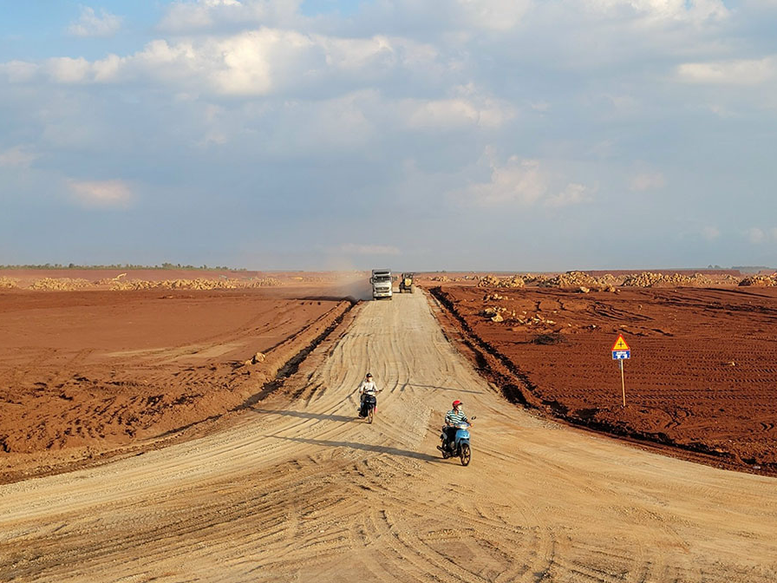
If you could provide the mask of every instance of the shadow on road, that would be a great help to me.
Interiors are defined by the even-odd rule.
[[[402,386],[409,387],[425,389],[432,389],[439,390],[456,392],[461,393],[482,394],[482,391],[478,391],[458,388],[451,387],[447,387],[431,385],[424,385],[408,383]]]
[[[306,438],[299,438],[276,436],[269,436],[275,438],[294,442],[326,447],[346,447],[360,450],[399,456],[432,462],[436,462],[443,461],[439,458],[428,454],[384,446],[366,444],[354,442],[341,441],[321,440]]]
[[[270,414],[275,414],[283,416],[288,416],[306,419],[326,420],[342,422],[350,422],[357,419],[356,415],[351,416],[311,413],[298,411],[284,410],[271,410],[252,408],[251,410],[257,413]]]

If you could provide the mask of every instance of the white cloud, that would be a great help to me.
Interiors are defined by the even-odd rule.
[[[718,228],[714,226],[709,226],[704,226],[701,230],[701,234],[703,238],[709,241],[712,241],[720,237],[720,232]]]
[[[623,17],[635,16],[655,20],[696,21],[723,19],[729,17],[730,13],[722,0],[582,0],[582,4],[590,11]]]
[[[268,17],[268,2],[241,2],[237,0],[200,0],[193,2],[178,1],[171,4],[167,13],[160,23],[160,30],[179,33],[205,29],[213,26],[220,20],[235,22],[257,22],[263,17]]]
[[[337,19],[315,18],[304,16],[302,8],[303,0],[177,0],[168,4],[167,11],[156,28],[161,32],[184,36],[196,34],[217,34],[262,27],[287,29],[311,32],[319,29],[314,25],[324,23],[328,25],[320,28],[337,28]],[[333,6],[337,3],[331,2]]]
[[[454,29],[467,28],[500,32],[515,28],[534,4],[534,0],[438,0],[421,4],[414,0],[391,0],[380,4],[368,13],[369,19],[374,22],[391,17],[406,22],[429,19],[437,27],[442,20]],[[174,2],[160,24],[162,30],[178,33],[217,29],[221,26],[249,25],[288,26],[294,24],[299,26],[312,20],[303,16],[299,9],[301,0],[198,0]]]
[[[133,199],[133,194],[128,184],[121,180],[95,181],[83,181],[69,180],[68,185],[71,192],[78,203],[86,207],[117,208],[124,208],[130,205]]]
[[[25,168],[30,166],[33,161],[39,157],[39,156],[32,151],[34,147],[30,146],[19,145],[11,148],[4,151],[0,151],[0,166],[8,167]]]
[[[677,66],[677,77],[682,81],[703,84],[741,85],[758,85],[774,78],[777,71],[777,60],[774,56],[755,60],[735,60],[699,63],[685,63]]]
[[[103,59],[93,63],[92,68],[93,77],[94,81],[98,83],[115,81],[120,74],[121,68],[125,60],[112,53]]]
[[[4,63],[0,63],[0,72],[6,76],[11,83],[24,83],[33,80],[39,69],[39,65],[24,61],[14,60]]]
[[[498,31],[507,31],[516,27],[533,4],[532,0],[456,0],[455,4],[461,10],[463,21],[483,29]]]
[[[491,176],[489,182],[471,185],[466,191],[466,196],[469,202],[477,206],[496,206],[515,203],[529,205],[535,202],[545,194],[548,187],[547,178],[541,170],[538,160],[527,160],[521,159],[517,156],[512,156],[507,161],[505,165],[501,166],[491,163]]]
[[[557,173],[546,170],[538,159],[523,159],[517,156],[511,156],[503,165],[494,161],[494,149],[488,148],[481,162],[487,160],[491,172],[490,181],[472,184],[466,188],[452,193],[454,197],[466,206],[493,207],[516,206],[530,206],[540,203],[549,208],[557,208],[591,202],[594,189],[579,183],[569,183],[558,191],[552,184],[558,182]]]
[[[641,173],[634,176],[630,182],[630,190],[637,192],[643,192],[648,190],[664,188],[665,184],[665,179],[662,173],[658,172],[654,173]]]
[[[48,59],[46,68],[49,74],[54,81],[65,84],[75,84],[89,81],[88,77],[92,69],[92,64],[82,57],[76,59],[68,57]]]
[[[172,42],[162,39],[151,41],[140,51],[125,57],[110,54],[101,60],[91,61],[82,58],[60,57],[48,59],[43,66],[51,81],[63,84],[134,82],[144,79],[185,91],[203,92],[234,96],[259,96],[300,91],[308,92],[312,88],[331,94],[332,87],[370,87],[383,81],[396,83],[396,75],[424,76],[437,69],[437,52],[429,46],[402,39],[380,36],[364,39],[351,39],[305,34],[292,30],[261,28],[224,37],[209,37]],[[484,102],[478,105],[477,117],[482,125],[498,125],[506,115],[503,104]],[[2,64],[0,70],[18,82],[33,79],[36,65],[18,61]]]
[[[122,18],[101,9],[98,17],[93,8],[89,7],[82,7],[80,17],[78,21],[71,24],[68,28],[68,33],[74,36],[81,37],[106,37],[114,35],[121,27]]]
[[[478,126],[485,128],[498,128],[515,117],[515,112],[509,104],[492,100],[488,100],[479,103],[461,98],[422,101],[418,100],[406,100],[400,107],[403,111],[402,117],[407,127],[414,129],[451,129],[459,127]]]
[[[757,227],[751,227],[746,233],[748,240],[754,244],[761,244],[771,242],[777,242],[777,228],[765,229]]]
[[[374,245],[352,244],[346,244],[340,246],[333,250],[334,252],[349,255],[399,255],[400,251],[397,247],[388,245]]]
[[[590,195],[592,191],[588,186],[576,183],[570,183],[563,191],[556,195],[548,197],[545,205],[552,207],[561,207],[591,202],[592,199]]]
[[[748,230],[747,235],[750,242],[754,244],[759,244],[765,242],[767,238],[767,234],[761,229],[757,227],[753,227]]]

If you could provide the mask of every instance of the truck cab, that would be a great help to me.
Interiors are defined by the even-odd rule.
[[[370,280],[373,290],[373,299],[387,298],[392,299],[393,293],[393,288],[392,274],[390,269],[373,269]]]

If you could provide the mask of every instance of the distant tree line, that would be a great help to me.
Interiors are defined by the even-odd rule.
[[[174,264],[165,262],[160,265],[121,264],[99,265],[81,265],[70,263],[66,265],[58,263],[52,264],[48,263],[44,264],[16,265],[0,265],[0,269],[67,269],[90,270],[105,270],[109,269],[132,270],[144,269],[147,270],[217,270],[240,271],[246,271],[246,268],[232,268],[225,266],[209,266],[204,264],[200,266],[178,264]]]

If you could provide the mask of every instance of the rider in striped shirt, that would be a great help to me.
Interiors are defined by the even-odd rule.
[[[454,442],[457,425],[463,423],[470,423],[463,411],[463,403],[459,400],[455,400],[452,404],[453,409],[446,414],[445,419],[446,446]]]

